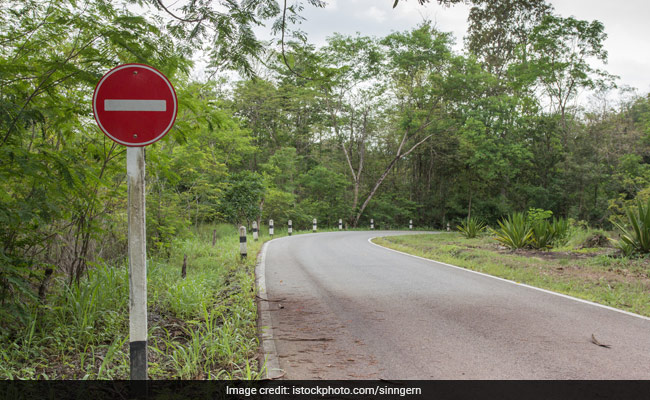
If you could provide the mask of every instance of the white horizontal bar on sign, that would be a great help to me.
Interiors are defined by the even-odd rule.
[[[161,111],[166,111],[166,100],[137,100],[115,99],[104,99],[104,111]]]

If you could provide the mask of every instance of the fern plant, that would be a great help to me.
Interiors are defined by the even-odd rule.
[[[484,231],[486,227],[486,223],[482,220],[474,217],[471,217],[461,223],[457,228],[461,234],[467,238],[474,238],[483,231]]]
[[[514,250],[525,247],[530,243],[532,235],[532,230],[531,225],[523,213],[514,213],[499,221],[498,220],[499,230],[492,230],[496,240],[505,246]]]
[[[627,222],[627,226],[614,222],[615,226],[621,231],[620,241],[615,244],[627,255],[635,253],[642,254],[650,253],[650,199],[645,206],[638,200],[636,210],[630,209],[626,209]]]

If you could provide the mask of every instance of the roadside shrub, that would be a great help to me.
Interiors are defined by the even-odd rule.
[[[531,235],[530,244],[532,248],[539,249],[547,249],[552,247],[552,243],[555,236],[553,228],[551,224],[548,220],[538,220],[531,224]]]
[[[636,209],[629,208],[626,210],[627,224],[613,223],[621,232],[620,240],[615,244],[625,255],[638,254],[645,254],[650,253],[650,199],[645,206],[638,200]]]
[[[553,213],[551,210],[545,210],[538,208],[529,208],[527,215],[528,221],[532,223],[541,220],[546,220],[552,217]]]
[[[531,237],[530,246],[536,249],[548,249],[553,247],[558,244],[564,244],[567,238],[569,229],[569,224],[567,220],[562,218],[558,219],[554,218],[551,222],[546,219],[538,220],[531,223]]]
[[[532,234],[531,224],[523,213],[514,213],[499,221],[498,220],[499,230],[492,230],[492,232],[495,236],[495,239],[503,245],[513,250],[526,247],[530,242]]]
[[[569,237],[569,232],[571,227],[570,223],[567,219],[563,218],[555,219],[554,217],[552,224],[556,236],[554,241],[554,245],[565,245]]]
[[[567,250],[579,248],[587,248],[600,247],[608,245],[609,241],[607,233],[601,229],[591,228],[587,225],[582,223],[583,221],[576,222],[570,220],[568,230],[562,244]]]
[[[460,233],[467,238],[474,238],[483,231],[484,231],[486,227],[486,223],[482,220],[478,218],[472,217],[464,221],[459,225],[457,225],[457,228]]]

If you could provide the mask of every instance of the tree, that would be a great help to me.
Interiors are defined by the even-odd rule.
[[[512,72],[518,75],[519,82],[525,85],[537,85],[548,99],[549,113],[560,113],[563,130],[567,130],[567,110],[570,101],[574,99],[581,89],[604,90],[612,86],[613,77],[606,72],[590,66],[590,60],[597,60],[607,63],[607,52],[604,48],[605,34],[603,24],[598,21],[588,22],[571,17],[565,18],[553,15],[546,15],[540,24],[533,29],[528,43],[518,48],[519,64],[514,66]]]
[[[539,25],[545,16],[552,12],[553,7],[544,0],[503,0],[499,1],[481,0],[474,0],[468,19],[468,35],[466,39],[466,47],[486,68],[487,72],[496,76],[500,79],[505,78],[508,67],[517,60],[517,47],[526,46],[533,29]]]
[[[34,294],[32,290],[48,269],[67,274],[68,283],[78,282],[95,256],[112,254],[106,243],[93,251],[98,236],[111,226],[115,201],[113,196],[122,190],[123,177],[116,173],[115,162],[123,157],[124,152],[102,135],[91,119],[90,100],[95,84],[106,71],[119,63],[146,61],[156,66],[172,78],[187,71],[189,64],[179,49],[162,35],[158,27],[145,18],[137,16],[111,2],[100,0],[89,0],[83,9],[78,8],[75,1],[11,1],[0,3],[0,18],[3,28],[0,38],[0,172],[0,254],[0,302],[4,304],[0,313],[9,315],[3,321],[13,321],[22,314],[12,307],[22,308]]]
[[[392,148],[391,157],[355,216],[354,226],[357,225],[365,209],[385,179],[398,162],[406,157],[418,147],[432,137],[437,132],[447,128],[445,118],[445,100],[441,84],[451,64],[450,36],[435,30],[430,23],[426,22],[410,32],[394,33],[381,40],[387,55],[387,74],[391,77],[390,92],[398,101],[394,106],[397,112],[388,115],[391,122],[385,136],[385,143]]]
[[[228,182],[228,186],[225,188],[221,203],[221,211],[225,218],[232,223],[238,225],[244,223],[248,223],[259,218],[261,214],[260,205],[265,193],[265,188],[262,178],[259,174],[248,171],[242,171],[231,176]]]
[[[326,122],[333,131],[337,144],[343,153],[352,178],[353,192],[352,211],[357,210],[364,169],[367,143],[376,133],[378,119],[382,118],[380,110],[386,105],[381,96],[385,90],[384,84],[376,79],[377,74],[381,73],[381,66],[384,56],[381,52],[376,40],[366,37],[347,37],[337,34],[328,39],[328,45],[320,50],[321,68],[322,73],[327,79],[321,88],[327,117]]]

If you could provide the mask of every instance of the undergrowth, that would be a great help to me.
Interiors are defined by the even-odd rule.
[[[258,379],[260,367],[257,363],[256,310],[254,276],[255,255],[268,235],[256,243],[249,234],[249,259],[240,260],[238,232],[231,224],[197,228],[187,237],[174,240],[168,258],[154,257],[148,259],[148,279],[149,377],[155,379]],[[127,265],[110,266],[100,263],[92,267],[79,285],[68,286],[61,276],[53,280],[45,304],[32,308],[26,330],[13,335],[0,334],[0,379],[129,379],[128,309],[129,287]],[[181,278],[181,267],[184,255],[188,256],[186,278]],[[214,248],[212,242],[214,229],[217,233]]]

